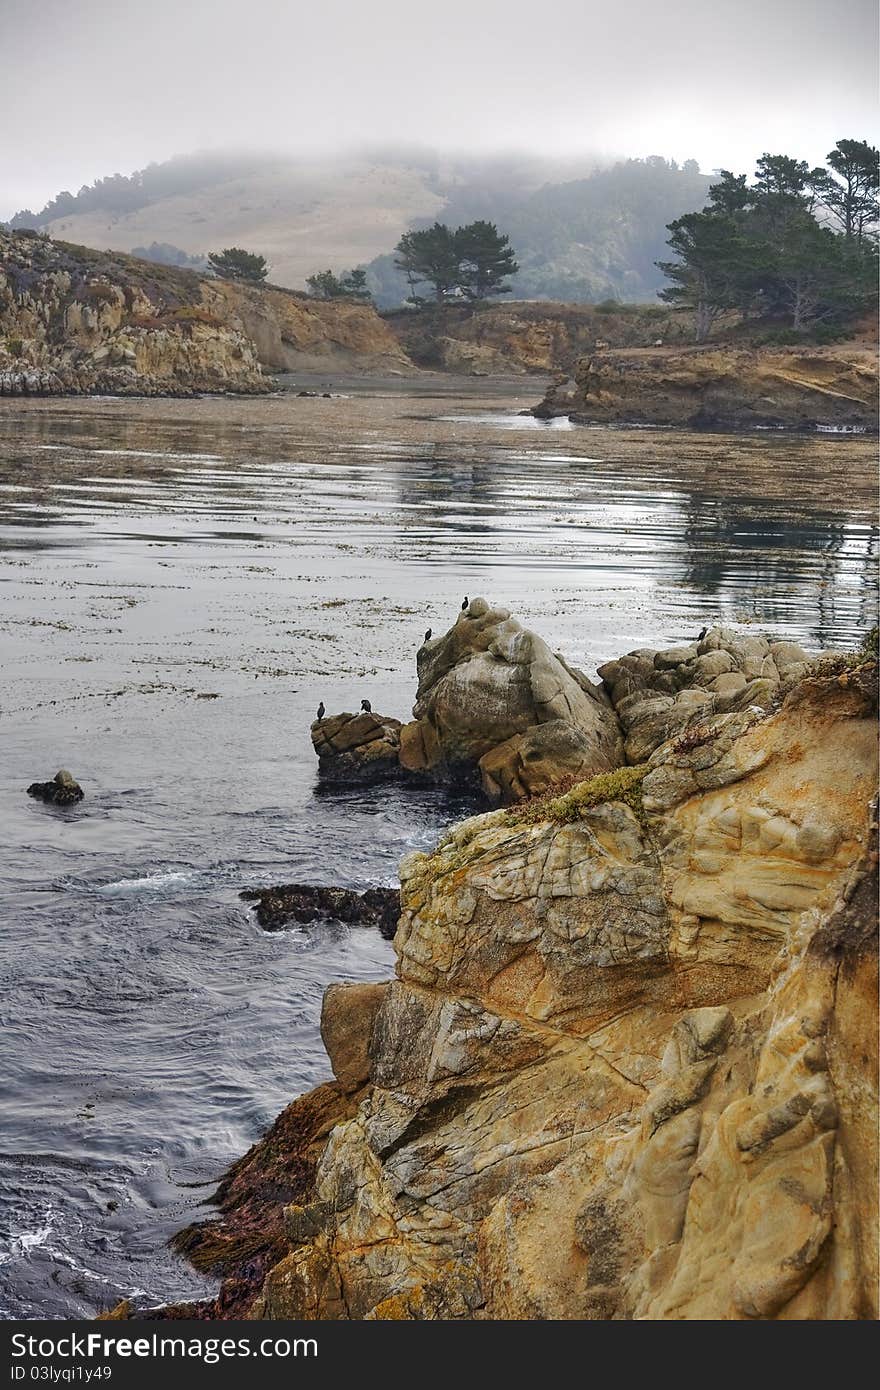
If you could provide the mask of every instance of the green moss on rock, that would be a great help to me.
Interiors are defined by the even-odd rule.
[[[552,790],[506,813],[510,824],[534,824],[547,821],[559,824],[571,823],[580,819],[584,811],[603,803],[617,801],[627,805],[642,826],[646,823],[641,791],[644,778],[647,772],[647,763],[634,766],[624,766],[579,783],[560,794]]]

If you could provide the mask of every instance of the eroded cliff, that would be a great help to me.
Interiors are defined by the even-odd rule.
[[[202,1265],[227,1273],[224,1291],[208,1315],[295,1318],[856,1319],[876,1316],[876,659],[866,654],[803,660],[800,650],[754,638],[741,649],[720,629],[702,651],[638,652],[606,669],[610,697],[619,711],[627,699],[643,735],[635,763],[460,824],[431,852],[403,860],[396,979],[384,986],[333,987],[325,999],[322,1032],[338,1082],[291,1105],[277,1134],[256,1147],[225,1186],[221,1221],[189,1230],[183,1243]],[[278,1156],[279,1134],[298,1134],[285,1153],[295,1185],[272,1187],[271,1241],[260,1242],[248,1214]],[[689,688],[707,692],[663,731],[650,702]],[[736,691],[708,687],[722,676],[740,676]],[[718,710],[717,694],[739,696],[739,707]],[[764,700],[742,703],[749,684]]]
[[[581,304],[531,301],[467,306],[451,303],[438,307],[430,307],[417,314],[404,310],[386,316],[386,321],[414,361],[423,367],[476,375],[572,372],[581,356],[606,348],[646,347],[657,343],[685,343],[693,337],[693,320],[690,312],[653,304]]]
[[[875,352],[855,347],[786,349],[710,346],[685,350],[653,349],[592,352],[578,360],[572,381],[552,386],[534,413],[543,419],[564,415],[579,423],[640,423],[721,429],[768,428],[812,429],[823,426],[877,430],[878,378]]]
[[[411,371],[413,366],[374,309],[346,302],[320,303],[287,291],[247,287],[118,254],[56,242],[32,233],[0,233],[0,395],[108,393],[112,394],[183,395],[199,392],[262,393],[273,386],[265,371],[301,369]]]

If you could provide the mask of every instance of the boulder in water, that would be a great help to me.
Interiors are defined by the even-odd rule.
[[[69,771],[62,769],[57,772],[51,781],[43,782],[35,782],[28,787],[27,794],[46,803],[62,806],[72,805],[82,800],[84,796],[83,790],[73,777]]]
[[[362,892],[340,888],[290,884],[245,892],[240,895],[244,900],[256,902],[256,914],[259,925],[266,930],[279,930],[296,923],[305,924],[322,919],[334,920],[353,925],[376,927],[385,938],[391,939],[395,934],[400,908],[399,890],[395,888],[375,887]]]
[[[312,743],[319,760],[319,775],[323,781],[353,784],[366,784],[393,779],[401,774],[399,756],[401,724],[399,720],[370,712],[355,714],[344,712],[314,721],[311,726]]]

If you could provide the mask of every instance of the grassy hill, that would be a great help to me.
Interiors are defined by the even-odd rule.
[[[512,285],[515,298],[597,302],[610,297],[631,302],[652,300],[663,279],[653,262],[664,253],[667,221],[703,205],[710,180],[689,160],[683,168],[658,157],[596,168],[591,160],[561,162],[524,157],[453,158],[429,152],[382,152],[311,161],[273,155],[192,155],[157,164],[129,176],[114,175],[76,193],[62,192],[37,214],[26,210],[13,219],[12,226],[41,228],[51,236],[124,253],[162,243],[167,255],[197,256],[234,244],[267,256],[274,283],[300,289],[309,273],[329,267],[337,272],[366,264],[369,283],[380,307],[400,305],[408,290],[394,266],[393,248],[403,231],[439,220],[455,225],[484,217],[511,236],[521,268]]]

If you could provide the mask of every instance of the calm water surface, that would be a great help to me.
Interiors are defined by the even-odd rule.
[[[86,1316],[127,1295],[146,1303],[201,1294],[213,1287],[165,1250],[168,1235],[204,1210],[215,1180],[294,1095],[330,1074],[316,1029],[322,991],[329,980],[387,978],[391,948],[374,933],[330,924],[274,935],[261,932],[238,897],[240,888],[293,879],[358,887],[395,881],[398,858],[472,807],[438,793],[319,793],[308,728],[320,698],[332,712],[371,697],[374,708],[406,718],[414,695],[415,653],[425,628],[444,629],[468,592],[504,603],[591,675],[602,660],[636,646],[680,641],[714,619],[796,637],[813,647],[848,643],[874,618],[876,535],[870,442],[769,436],[727,437],[547,426],[515,414],[540,393],[536,387],[443,384],[317,400],[0,403],[0,796],[3,1068],[0,1074],[0,1315]],[[84,784],[87,800],[65,814],[27,799],[23,788],[67,765]]]

